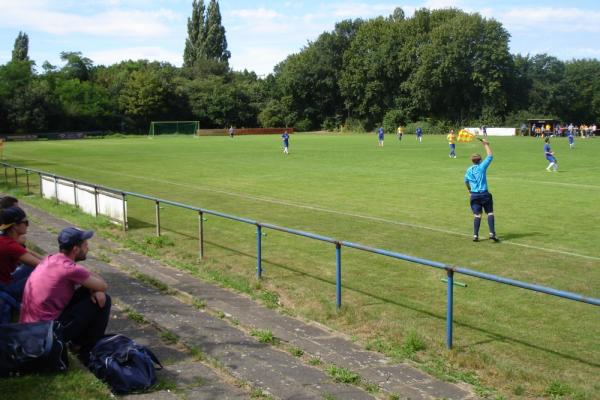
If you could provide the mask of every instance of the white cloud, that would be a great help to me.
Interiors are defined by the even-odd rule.
[[[424,7],[431,9],[438,9],[451,8],[451,7],[455,8],[459,8],[460,6],[459,1],[455,0],[427,0],[424,5]]]
[[[130,59],[132,60],[145,59],[152,61],[162,61],[167,62],[180,67],[182,63],[182,53],[164,49],[165,48],[148,46],[149,47],[140,47],[118,48],[114,49],[93,51],[85,55],[93,60],[95,65],[109,65]]]
[[[250,47],[245,47],[234,54],[230,60],[231,67],[235,70],[242,70],[246,69],[255,72],[259,75],[264,75],[272,72],[274,66],[284,60],[290,53],[289,49],[285,48],[280,48],[276,46],[252,46]]]
[[[388,4],[357,3],[356,3],[341,3],[331,6],[332,11],[331,15],[336,18],[333,20],[336,21],[340,18],[361,18],[365,19],[381,15],[386,16],[390,15],[396,7],[392,5]]]
[[[597,23],[600,18],[600,12],[575,8],[527,7],[522,8],[512,8],[505,12],[499,13],[498,17],[501,22],[504,23],[509,31],[529,31],[539,29],[550,29],[554,31],[565,32],[591,32],[595,33],[600,32],[600,24]]]
[[[65,35],[76,33],[87,34],[97,36],[122,36],[145,37],[156,37],[166,34],[170,29],[166,21],[171,21],[179,18],[177,14],[169,10],[159,9],[151,11],[123,10],[115,9],[90,15],[80,15],[73,13],[57,11],[52,11],[46,7],[46,3],[41,1],[27,2],[12,2],[1,0],[0,5],[1,12],[0,17],[0,25],[7,27],[13,27],[52,34]]]
[[[251,21],[268,19],[269,20],[280,18],[282,19],[286,17],[274,10],[270,9],[262,8],[256,9],[244,9],[232,10],[231,15],[244,19]]]

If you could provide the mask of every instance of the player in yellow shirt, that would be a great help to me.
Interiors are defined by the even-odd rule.
[[[453,129],[452,128],[447,136],[447,140],[449,144],[450,150],[449,157],[452,158],[456,158],[455,149],[456,136]]]
[[[398,126],[397,131],[397,136],[399,141],[403,140],[402,139],[402,138],[404,131],[404,127],[400,126]]]

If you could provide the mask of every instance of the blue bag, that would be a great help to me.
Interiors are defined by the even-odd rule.
[[[125,394],[147,390],[156,382],[155,365],[159,366],[158,370],[163,368],[156,356],[147,348],[136,343],[131,339],[123,335],[117,334],[105,336],[97,342],[90,352],[88,367],[97,377],[107,383],[115,394]]]
[[[59,324],[52,321],[43,321],[45,322],[27,323],[21,324],[17,323],[5,324],[0,325],[0,377],[20,375],[29,373],[56,372],[66,371],[68,367],[68,357],[67,350],[58,333]]]

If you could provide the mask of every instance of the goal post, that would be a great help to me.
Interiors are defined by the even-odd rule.
[[[199,121],[151,121],[149,131],[148,137],[153,137],[157,135],[168,134],[189,134],[196,135],[200,127]]]

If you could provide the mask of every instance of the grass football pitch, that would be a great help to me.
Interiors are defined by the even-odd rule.
[[[600,298],[600,139],[579,139],[571,151],[565,138],[551,139],[559,164],[559,173],[547,173],[542,140],[528,137],[489,137],[495,158],[488,171],[488,183],[493,196],[499,245],[487,240],[487,222],[483,218],[480,243],[472,243],[472,218],[463,177],[472,153],[485,151],[478,141],[457,144],[457,159],[448,158],[448,146],[443,136],[426,136],[420,144],[409,134],[400,141],[388,134],[383,148],[378,148],[376,135],[295,134],[290,137],[290,155],[283,155],[279,136],[218,137],[160,136],[153,138],[111,138],[77,141],[18,142],[5,144],[4,157],[8,162],[106,186],[142,193],[260,221],[309,232]],[[456,274],[455,279],[468,286],[455,288],[454,351],[445,350],[445,272],[347,248],[342,249],[343,309],[335,311],[335,245],[268,230],[262,246],[264,276],[261,286],[277,292],[280,304],[297,314],[324,323],[357,338],[368,347],[405,358],[407,338],[418,337],[425,348],[409,356],[428,371],[485,388],[491,386],[510,398],[561,395],[574,398],[600,398],[600,308]],[[206,258],[198,268],[216,271],[232,280],[255,282],[256,227],[208,216],[206,227]],[[183,263],[196,263],[198,225],[195,213],[166,206],[161,210],[162,233],[175,244],[162,254]],[[154,203],[129,197],[130,237],[143,242],[154,234]]]

